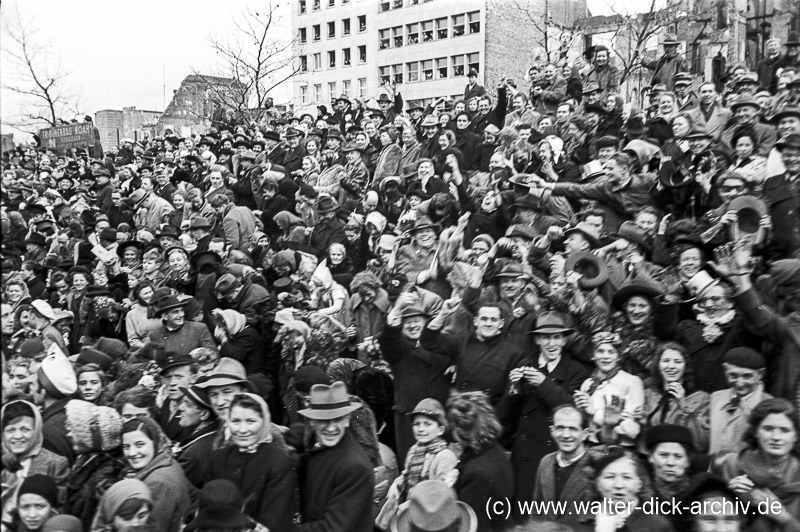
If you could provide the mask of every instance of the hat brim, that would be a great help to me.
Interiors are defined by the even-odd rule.
[[[208,403],[198,396],[191,388],[183,387],[179,387],[179,389],[184,396],[189,397],[193,401],[212,413],[216,418],[216,412],[211,404]]]
[[[569,229],[564,232],[565,237],[573,233],[577,232],[584,236],[590,243],[594,248],[600,247],[600,241],[592,235],[577,227],[574,227]]]
[[[565,271],[575,271],[583,276],[579,281],[580,287],[586,290],[596,288],[606,283],[608,279],[608,268],[606,262],[591,253],[583,252],[571,253],[565,263]],[[587,277],[583,272],[581,266],[587,262],[593,264],[597,270],[597,274],[593,277]]]
[[[171,305],[169,305],[156,309],[155,312],[156,318],[164,314],[164,313],[174,309],[184,307],[189,304],[187,299]]]
[[[456,532],[476,532],[478,527],[478,522],[477,517],[473,509],[465,503],[461,501],[455,501],[458,512],[459,526]],[[410,532],[415,529],[410,517],[409,506],[404,506],[399,509],[398,513],[391,523],[391,532]]]
[[[640,296],[653,299],[661,295],[663,293],[656,288],[644,285],[637,285],[635,284],[622,287],[612,298],[612,306],[617,309],[621,310],[626,302],[632,297],[636,296]]]
[[[526,334],[550,334],[565,333],[569,333],[574,332],[572,328],[565,327],[551,326],[544,326],[530,331]]]
[[[201,382],[197,382],[193,385],[203,389],[214,387],[218,387],[236,384],[247,385],[248,381],[245,379],[240,378],[234,375],[222,375],[212,376]]]
[[[329,420],[339,418],[351,413],[360,408],[362,405],[358,403],[350,403],[350,405],[332,409],[309,408],[300,410],[297,412],[301,415],[309,419],[316,420]]]

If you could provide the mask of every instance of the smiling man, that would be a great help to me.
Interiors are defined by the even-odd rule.
[[[311,388],[309,396],[309,407],[298,412],[308,420],[316,438],[316,444],[303,459],[299,470],[302,523],[296,526],[295,531],[346,530],[352,532],[373,532],[373,512],[364,510],[372,507],[374,476],[372,466],[366,452],[350,433],[350,415],[362,405],[350,401],[346,386],[342,381],[336,381],[331,386],[318,384]]]
[[[180,390],[193,384],[197,377],[197,365],[190,355],[168,352],[158,362],[160,367],[163,380],[167,385],[167,398],[160,410],[157,421],[167,436],[171,441],[181,441],[187,436],[193,427],[185,426],[181,423],[180,407],[185,394]]]

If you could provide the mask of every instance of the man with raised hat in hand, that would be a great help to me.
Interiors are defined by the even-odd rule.
[[[511,391],[505,399],[504,420],[507,426],[516,426],[513,442],[511,461],[517,474],[515,493],[525,501],[533,491],[536,473],[540,460],[547,454],[556,450],[552,438],[543,436],[553,409],[559,405],[571,402],[573,394],[588,376],[589,371],[579,363],[570,359],[564,348],[572,331],[561,314],[554,312],[543,312],[537,318],[535,328],[530,332],[538,349],[538,357],[529,357],[526,365],[512,370],[509,375]]]
[[[296,526],[297,532],[326,532],[331,531],[372,532],[374,516],[372,500],[374,487],[374,475],[372,465],[365,451],[353,437],[349,429],[351,413],[362,406],[357,403],[351,403],[345,383],[338,381],[329,386],[320,384],[312,386],[309,396],[309,407],[298,412],[309,421],[316,438],[315,446],[301,459],[299,467],[301,512],[304,522]]]

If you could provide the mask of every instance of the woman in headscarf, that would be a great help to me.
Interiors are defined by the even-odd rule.
[[[266,374],[265,354],[266,343],[255,327],[246,324],[246,316],[232,309],[216,309],[212,312],[216,327],[214,335],[220,343],[220,356],[232,358],[242,363],[249,375],[255,373]]]
[[[131,532],[137,528],[153,524],[151,518],[154,506],[153,498],[147,485],[142,481],[135,479],[123,479],[111,486],[105,494],[100,504],[99,510],[91,526],[91,532]],[[89,530],[88,526],[85,530]]]
[[[550,135],[538,142],[538,154],[541,164],[535,173],[552,182],[578,182],[580,171],[573,163],[569,161],[568,153],[565,152],[565,144],[563,140],[558,137]]]
[[[143,481],[151,491],[154,503],[152,511],[152,518],[155,529],[161,532],[179,532],[184,518],[190,508],[189,483],[180,465],[173,458],[171,452],[171,443],[165,436],[156,422],[146,416],[125,422],[122,429],[122,447],[128,465],[123,472],[124,478],[133,478]]]
[[[257,522],[271,530],[291,530],[295,511],[295,492],[297,484],[294,462],[281,442],[274,440],[271,430],[271,417],[266,402],[255,394],[245,393],[236,395],[232,400],[228,415],[227,426],[230,431],[232,444],[216,450],[211,456],[208,463],[207,480],[226,479],[235,483],[246,500],[245,513]]]
[[[89,530],[103,494],[119,477],[125,465],[121,450],[121,439],[122,418],[113,408],[94,405],[85,401],[73,400],[66,405],[66,425],[68,436],[77,455],[76,461],[71,470],[67,487],[64,511],[81,519],[85,530]]]
[[[301,218],[287,211],[281,211],[275,216],[275,220],[281,232],[276,241],[279,248],[284,249],[293,247],[289,243],[304,243],[306,239],[305,232],[306,228]]]
[[[329,269],[323,265],[319,265],[315,270],[311,280],[315,287],[311,300],[311,304],[319,313],[330,316],[335,319],[340,323],[349,323],[350,312],[349,299],[346,289],[334,281]]]
[[[196,276],[192,271],[189,253],[182,246],[172,246],[165,251],[164,255],[169,267],[162,285],[175,290],[180,293],[192,296],[194,293],[194,288],[196,284]]]
[[[69,468],[68,460],[64,457],[42,448],[44,439],[42,418],[38,408],[30,402],[18,400],[5,404],[0,413],[2,420],[2,471],[0,471],[0,482],[2,482],[2,509],[4,518],[16,505],[18,490],[26,477],[39,474],[51,477],[55,480],[62,498],[68,480]]]
[[[328,256],[325,264],[330,272],[335,282],[342,286],[348,286],[352,280],[354,275],[354,268],[344,245],[340,243],[335,242],[330,245],[328,252]]]

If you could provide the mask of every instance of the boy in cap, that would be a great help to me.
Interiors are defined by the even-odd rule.
[[[753,349],[746,347],[737,347],[725,353],[723,365],[725,376],[730,388],[712,393],[710,400],[710,436],[709,453],[719,453],[725,451],[738,451],[747,446],[742,439],[748,425],[747,420],[751,412],[761,401],[773,397],[764,390],[763,380],[766,363],[762,355]]]

